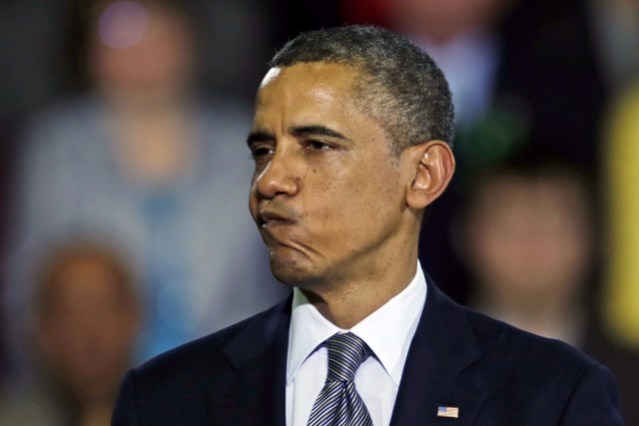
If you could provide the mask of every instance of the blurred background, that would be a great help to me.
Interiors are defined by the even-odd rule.
[[[217,330],[283,299],[288,291],[271,277],[264,250],[248,214],[247,197],[252,167],[245,140],[251,120],[253,95],[275,49],[301,31],[352,23],[380,25],[406,36],[431,55],[444,70],[454,95],[457,126],[455,148],[459,168],[451,187],[430,213],[420,241],[420,260],[439,286],[456,300],[532,332],[568,342],[608,365],[618,377],[627,424],[639,424],[639,149],[639,1],[633,0],[138,0],[3,0],[0,6],[0,254],[0,425],[107,425],[120,377],[126,369],[181,343]]]

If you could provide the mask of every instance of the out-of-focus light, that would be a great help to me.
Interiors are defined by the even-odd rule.
[[[140,41],[145,35],[148,25],[148,12],[143,6],[136,2],[132,1],[117,1],[108,6],[102,13],[99,18],[98,27],[99,36],[103,44],[116,49],[125,49],[131,47]]]

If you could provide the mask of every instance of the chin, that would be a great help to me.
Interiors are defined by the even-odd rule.
[[[305,281],[306,274],[301,270],[290,265],[284,265],[280,263],[275,262],[271,262],[271,269],[272,273],[277,280],[287,285],[296,286]]]
[[[291,286],[295,286],[303,288],[315,286],[315,283],[322,282],[326,276],[326,268],[321,259],[311,253],[308,253],[289,246],[278,245],[269,249],[270,266],[272,273],[278,281]]]
[[[270,263],[271,270],[276,279],[285,284],[293,286],[300,286],[309,281],[315,281],[317,278],[310,266],[304,261],[297,256],[284,256],[271,254]]]

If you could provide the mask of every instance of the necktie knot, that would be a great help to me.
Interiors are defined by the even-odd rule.
[[[346,333],[338,333],[327,339],[326,344],[328,352],[328,371],[327,382],[340,381],[353,382],[356,371],[362,362],[370,356],[371,352],[366,343],[360,338],[351,332]]]
[[[364,341],[352,333],[334,334],[325,342],[328,352],[328,373],[326,382],[314,404],[308,422],[308,426],[373,426],[372,421],[364,403],[357,392],[353,381],[357,368],[372,353]]]

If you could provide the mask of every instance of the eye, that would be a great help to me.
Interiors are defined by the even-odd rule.
[[[259,159],[270,155],[274,152],[271,146],[262,144],[253,144],[250,148],[251,154],[254,160],[255,159]]]
[[[332,146],[326,143],[315,140],[311,140],[307,141],[306,146],[310,149],[316,151],[328,150],[332,148]]]

